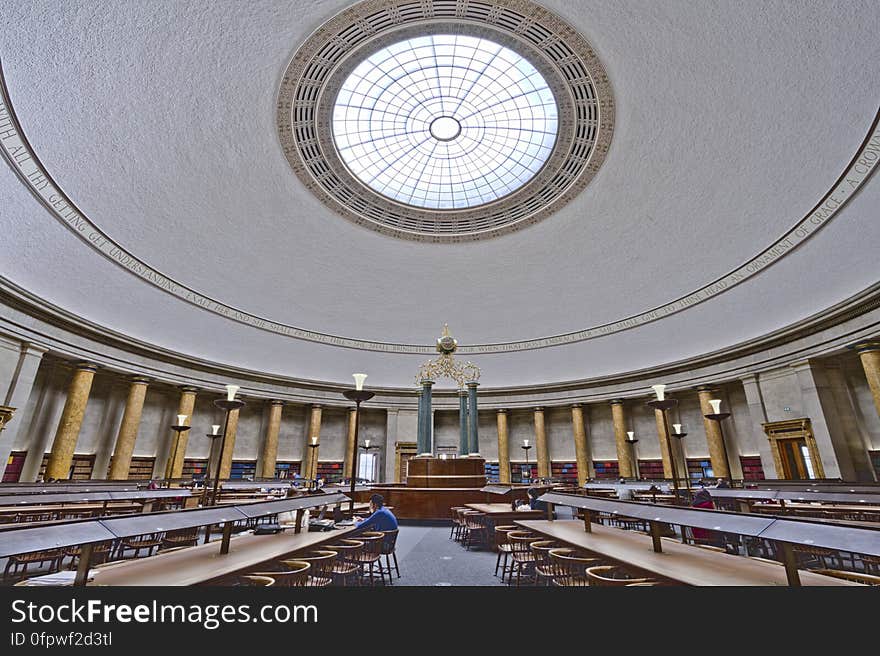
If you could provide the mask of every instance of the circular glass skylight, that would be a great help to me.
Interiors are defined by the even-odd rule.
[[[370,189],[403,204],[436,210],[469,208],[489,203],[512,193],[534,177],[551,155],[558,133],[558,112],[555,97],[541,73],[527,60],[510,49],[486,39],[470,36],[441,34],[407,39],[383,48],[360,63],[342,84],[333,107],[332,132],[339,155],[351,172]]]

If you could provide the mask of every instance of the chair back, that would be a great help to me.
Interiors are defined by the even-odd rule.
[[[275,580],[271,577],[267,576],[249,575],[238,576],[238,585],[245,586],[256,586],[263,587],[275,585]]]
[[[395,530],[383,531],[384,535],[381,547],[381,554],[388,555],[394,553],[396,545],[396,541],[399,533],[399,529],[393,529]]]
[[[308,571],[308,580],[307,585],[314,587],[323,587],[329,585],[332,581],[332,576],[334,565],[338,555],[337,551],[327,550],[315,550],[300,554],[296,554],[294,559],[286,560],[281,561],[285,568],[296,569],[301,567],[304,562],[312,565]]]
[[[538,540],[530,544],[530,548],[533,554],[537,566],[544,566],[549,565],[550,559],[549,555],[551,550],[558,548],[558,544],[553,540]]]
[[[465,524],[469,530],[481,531],[484,527],[483,521],[485,514],[478,511],[472,510],[463,513],[465,522]]]
[[[548,555],[551,565],[551,574],[554,584],[561,587],[584,587],[590,584],[586,573],[589,568],[599,564],[599,559],[571,548],[558,548],[548,550]]]
[[[356,538],[364,543],[361,559],[361,562],[373,562],[379,560],[382,553],[382,549],[386,533],[377,531],[366,531],[358,534]]]
[[[602,566],[589,567],[586,571],[586,575],[589,580],[589,585],[594,586],[625,586],[635,583],[646,583],[652,581],[647,578],[642,578],[635,575],[623,568],[618,566]]]
[[[303,587],[307,585],[312,566],[310,562],[290,560],[285,562],[286,571],[274,572],[256,572],[250,575],[252,576],[273,578],[275,586],[288,587]]]
[[[512,554],[515,560],[519,562],[532,562],[534,559],[530,546],[533,542],[540,541],[542,538],[527,531],[512,531],[507,534],[510,541]]]
[[[515,525],[503,525],[501,526],[495,526],[494,535],[496,548],[500,549],[505,545],[509,545],[510,541],[508,536],[510,532],[519,530]]]

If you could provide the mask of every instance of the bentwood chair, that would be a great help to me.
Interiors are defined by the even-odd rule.
[[[467,531],[463,541],[468,550],[475,545],[484,547],[488,545],[488,530],[485,524],[486,514],[476,511],[467,511],[469,512],[463,513]]]
[[[815,567],[818,563],[818,567],[824,569],[843,569],[843,562],[840,553],[835,550],[826,548],[802,545],[793,545],[792,549],[798,562],[798,567],[805,568]]]
[[[365,544],[363,549],[357,556],[357,561],[360,567],[360,575],[361,581],[368,577],[370,586],[375,585],[374,572],[378,563],[378,572],[384,585],[384,574],[380,562],[382,554],[382,548],[384,540],[384,533],[377,531],[368,531],[357,534],[357,539]]]
[[[450,507],[452,523],[450,534],[450,539],[460,540],[463,524],[460,515],[462,511],[469,510],[465,507],[461,506]]]
[[[541,540],[531,543],[530,547],[533,553],[535,561],[535,566],[536,584],[545,586],[550,584],[553,578],[552,568],[550,560],[550,551],[560,546],[553,540]]]
[[[520,586],[523,575],[529,578],[533,578],[534,572],[535,557],[531,549],[531,543],[542,540],[539,536],[527,531],[512,531],[507,534],[511,545],[511,553],[513,560],[512,565],[513,569],[516,573],[516,585]],[[509,583],[513,578],[513,570],[510,575]]]
[[[134,558],[138,557],[141,550],[145,549],[148,556],[152,555],[153,548],[158,548],[161,544],[164,532],[157,532],[148,534],[123,538],[119,542],[116,557],[120,559],[124,559],[126,550],[134,550]]]
[[[307,563],[311,566],[308,572],[306,586],[311,587],[326,587],[331,585],[333,573],[334,564],[337,558],[337,552],[329,550],[315,550],[300,554],[295,554],[294,559],[280,561],[284,567],[294,571],[300,569],[303,563]]]
[[[275,586],[284,587],[304,587],[307,585],[311,568],[311,563],[303,561],[292,561],[285,561],[286,571],[256,572],[252,572],[247,576],[256,577],[265,577],[273,579]]]
[[[93,544],[90,564],[95,565],[106,563],[109,559],[112,551],[113,540],[109,541]],[[75,569],[78,565],[79,559],[81,555],[81,546],[75,546],[64,549],[64,553],[59,562],[59,566],[65,557],[70,557],[71,561],[66,568],[70,570]]]
[[[8,556],[7,563],[4,572],[4,580],[19,576],[26,576],[29,564],[39,566],[45,563],[49,564],[49,573],[57,571],[64,556],[64,551],[61,549],[52,549]]]
[[[341,539],[337,543],[325,545],[326,549],[336,551],[338,555],[333,568],[333,574],[334,582],[345,586],[350,577],[356,583],[360,566],[358,554],[363,551],[364,545],[363,541],[352,539]]]
[[[876,575],[880,575],[880,556],[875,556],[861,555],[860,558],[867,573]]]
[[[177,547],[197,546],[198,540],[198,527],[192,527],[194,528],[179,529],[166,532],[162,539],[160,550],[164,550]]]
[[[590,567],[586,569],[585,573],[590,586],[625,586],[635,583],[645,583],[652,582],[652,579],[640,577],[622,567],[614,565],[599,565],[601,566]]]
[[[503,583],[505,575],[513,569],[508,567],[508,558],[511,553],[511,545],[508,536],[510,532],[520,530],[514,525],[504,525],[500,526],[495,526],[494,532],[495,548],[497,552],[495,571],[495,577],[498,573],[499,565],[501,565],[501,578]]]
[[[249,575],[245,575],[237,577],[237,584],[241,586],[250,586],[265,587],[275,585],[275,580],[271,577],[267,576]]]
[[[554,585],[560,587],[585,587],[590,585],[586,572],[590,567],[594,567],[600,564],[600,560],[595,557],[571,548],[557,548],[549,550],[550,574]]]
[[[394,530],[384,531],[384,538],[382,542],[381,554],[385,559],[385,565],[383,569],[381,558],[379,562],[380,572],[384,578],[384,572],[388,573],[389,585],[392,581],[391,567],[392,567],[391,559],[393,559],[393,564],[397,577],[400,578],[400,574],[396,554],[396,542],[399,532],[399,528]]]

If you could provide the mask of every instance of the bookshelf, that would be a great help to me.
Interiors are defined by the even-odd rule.
[[[132,457],[128,477],[129,480],[148,480],[152,478],[155,461],[155,457]]]
[[[95,454],[74,454],[69,475],[69,480],[90,480],[95,458]],[[41,465],[39,475],[44,478],[50,453],[45,453]]]
[[[206,459],[185,459],[183,464],[181,476],[184,478],[189,478],[189,477],[206,475],[208,460]]]
[[[617,460],[607,460],[605,461],[594,461],[594,469],[596,474],[596,478],[616,479],[619,478],[619,466]]]
[[[316,478],[322,479],[327,483],[342,481],[343,466],[343,462],[339,461],[329,462],[324,462],[318,461]]]
[[[714,474],[709,458],[691,458],[687,460],[687,466],[689,478],[693,481],[705,478],[712,478]]]
[[[286,461],[284,462],[276,462],[275,473],[275,477],[279,479],[284,479],[293,478],[296,474],[301,473],[301,461]]]
[[[500,466],[498,462],[490,462],[486,461],[484,465],[485,474],[487,478],[487,482],[500,482]]]
[[[663,463],[661,458],[657,460],[638,460],[639,476],[649,480],[663,480],[664,478]]]
[[[740,456],[740,461],[743,473],[743,480],[764,480],[765,478],[761,461],[760,456]],[[876,452],[871,452],[875,470],[880,474],[880,451]]]
[[[578,478],[577,466],[576,462],[559,462],[553,461],[551,464],[551,478],[555,481],[559,481],[568,484],[577,484]]]
[[[511,462],[511,483],[517,484],[526,483],[530,483],[536,480],[538,475],[537,463],[529,463],[530,474],[530,478],[523,478],[522,474],[527,466],[525,462]]]
[[[236,461],[234,460],[231,465],[230,475],[230,479],[236,479],[251,478],[255,476],[256,466],[256,461],[252,460],[246,461]]]
[[[26,452],[16,452],[11,452],[7,461],[6,468],[3,475],[2,482],[17,482],[19,481],[26,455]]]

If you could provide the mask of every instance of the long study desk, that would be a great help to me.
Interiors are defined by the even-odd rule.
[[[627,565],[660,577],[695,586],[788,586],[785,568],[781,565],[699,548],[670,540],[663,540],[661,553],[654,552],[651,536],[631,531],[593,524],[589,533],[585,531],[583,522],[568,520],[527,520],[514,522],[519,526],[578,548],[590,551],[610,560]],[[859,585],[850,582],[809,572],[800,572],[801,585],[816,586]]]
[[[256,535],[250,533],[230,538],[229,554],[221,554],[219,541],[158,554],[150,557],[112,563],[95,568],[91,571],[95,579],[88,585],[107,586],[187,586],[206,583],[234,573],[247,570],[267,561],[281,558],[296,551],[313,547],[343,538],[357,528],[353,526],[329,531],[294,533],[292,529],[269,535]]]

